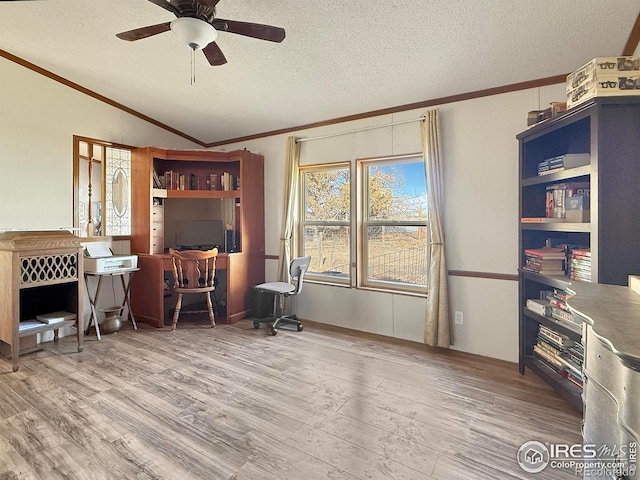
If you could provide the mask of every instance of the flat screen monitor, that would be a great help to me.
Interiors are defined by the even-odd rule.
[[[174,222],[176,237],[176,247],[183,249],[190,249],[207,250],[216,247],[221,248],[225,245],[224,229],[222,220],[189,220],[187,221],[180,221]]]

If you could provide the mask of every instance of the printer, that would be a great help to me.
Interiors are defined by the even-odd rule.
[[[85,249],[84,264],[84,271],[88,273],[109,273],[129,270],[137,268],[138,255],[114,255],[106,243],[100,242],[91,242],[86,244]]]

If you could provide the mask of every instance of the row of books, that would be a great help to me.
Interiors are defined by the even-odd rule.
[[[240,188],[240,181],[238,177],[228,172],[218,173],[211,173],[204,175],[188,174],[184,174],[170,170],[166,171],[163,175],[158,175],[154,168],[153,175],[153,180],[154,188],[159,188],[171,190],[224,190],[222,191],[237,190]]]
[[[544,160],[538,164],[538,175],[545,175],[558,172],[563,170],[577,167],[587,165],[590,163],[590,154],[586,153],[581,154],[567,154],[554,157]]]
[[[591,282],[591,252],[589,248],[583,245],[573,244],[562,244],[556,247],[546,247],[529,249],[525,249],[523,269],[527,271],[549,276],[568,275],[571,280]]]
[[[567,205],[569,202],[569,198],[581,196],[586,197],[590,197],[590,186],[589,182],[564,182],[546,186],[546,203],[545,214],[547,218],[553,218],[566,219]],[[585,208],[588,209],[588,203],[585,201]]]
[[[570,252],[569,258],[568,273],[570,279],[577,281],[591,282],[591,253],[589,249],[575,249]]]
[[[582,367],[584,362],[584,349],[581,343],[570,339],[565,335],[559,333],[543,325],[540,324],[536,343],[533,348],[533,356],[553,371],[580,387],[584,386],[583,385]]]

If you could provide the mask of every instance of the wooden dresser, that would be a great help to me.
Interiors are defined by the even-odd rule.
[[[59,328],[77,324],[78,351],[82,351],[83,337],[83,326],[82,307],[83,291],[82,248],[78,237],[66,231],[32,231],[30,232],[7,232],[0,235],[0,277],[2,281],[0,292],[0,340],[11,346],[12,367],[14,372],[19,368],[20,338],[25,338],[53,330],[57,342]],[[38,315],[49,314],[54,312],[65,312],[66,319],[58,323],[47,324],[36,321]]]
[[[586,473],[584,478],[595,479],[633,478],[629,472],[637,467],[637,449],[640,442],[640,295],[627,287],[621,286],[573,282],[570,289],[576,294],[567,301],[570,309],[584,318],[583,337],[585,352],[585,361],[583,366],[584,384],[583,400],[584,404],[584,444],[594,444],[598,450],[599,459],[605,462],[617,461],[626,466],[619,475],[600,476]],[[602,450],[605,445],[610,451]]]

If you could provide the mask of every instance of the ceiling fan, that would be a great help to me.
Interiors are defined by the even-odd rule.
[[[174,21],[139,28],[116,34],[118,38],[129,41],[135,41],[171,30],[194,50],[201,49],[211,66],[223,65],[228,61],[215,41],[218,31],[226,32],[274,42],[282,42],[286,36],[283,28],[260,24],[221,19],[216,16],[216,6],[220,0],[148,0],[151,2],[173,13],[177,17]]]

